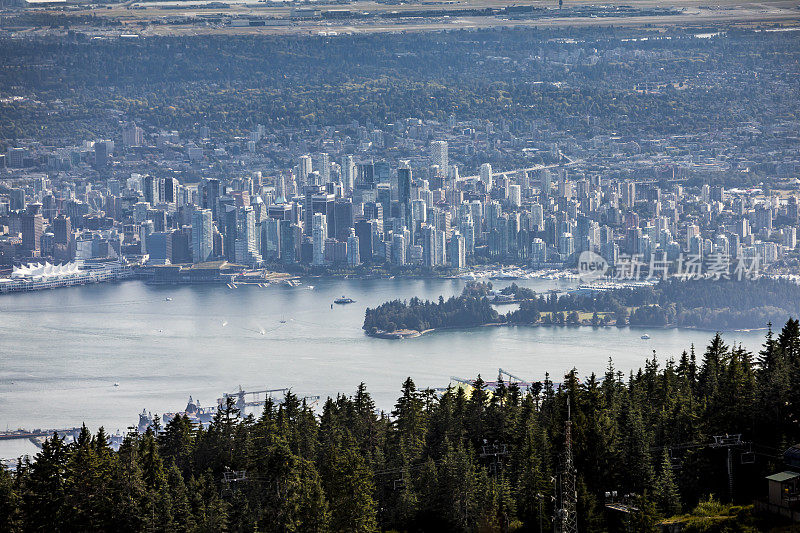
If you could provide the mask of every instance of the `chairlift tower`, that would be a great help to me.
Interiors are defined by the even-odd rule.
[[[558,477],[559,484],[558,499],[555,520],[556,528],[556,533],[578,533],[576,510],[577,506],[576,477],[575,467],[573,461],[571,435],[571,422],[570,401],[568,395],[567,400],[568,415],[565,424],[565,448],[563,458],[563,467],[561,472]]]
[[[741,434],[726,434],[724,435],[717,435],[713,437],[715,442],[711,444],[711,448],[726,448],[727,452],[726,465],[727,469],[729,498],[731,502],[733,502],[735,493],[734,488],[733,455],[733,449],[736,448],[738,449],[748,443],[744,443],[741,438]]]

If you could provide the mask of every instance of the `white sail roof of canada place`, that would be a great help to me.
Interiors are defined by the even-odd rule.
[[[48,262],[43,263],[30,263],[22,265],[18,267],[13,267],[11,279],[30,278],[56,278],[74,275],[80,272],[77,263],[70,263],[58,265],[54,265]]]

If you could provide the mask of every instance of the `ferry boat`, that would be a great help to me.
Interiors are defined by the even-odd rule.
[[[334,300],[334,303],[339,304],[348,304],[355,303],[355,300],[352,299],[343,295],[343,296]]]

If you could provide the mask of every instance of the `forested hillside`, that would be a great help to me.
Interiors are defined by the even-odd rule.
[[[583,377],[575,370],[526,391],[501,383],[491,394],[479,378],[474,389],[418,390],[408,377],[391,413],[378,412],[363,383],[353,395],[327,399],[319,416],[290,393],[280,405],[268,405],[260,418],[238,417],[232,402],[219,411],[210,429],[201,430],[179,416],[163,428],[129,436],[117,454],[108,448],[103,430],[92,436],[87,430],[73,445],[54,435],[33,460],[21,462],[15,473],[0,472],[0,528],[6,531],[366,531],[388,530],[461,531],[537,530],[540,520],[548,530],[553,513],[551,476],[559,470],[564,449],[564,431],[569,403],[578,492],[579,531],[621,530],[652,531],[660,518],[688,510],[709,496],[748,503],[765,492],[763,476],[779,468],[782,449],[800,440],[796,413],[800,412],[800,324],[790,319],[776,336],[770,330],[758,355],[728,344],[717,334],[703,350],[690,347],[675,360],[656,353],[641,369],[628,375],[609,365],[605,375]],[[715,435],[738,434],[752,443],[755,464],[734,464],[734,494],[728,494],[725,450],[708,447]],[[638,510],[624,520],[604,511],[604,492],[631,494]],[[740,518],[737,531],[757,531]],[[486,454],[487,446],[505,453]]]

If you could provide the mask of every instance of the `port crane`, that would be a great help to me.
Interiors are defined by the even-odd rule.
[[[246,408],[251,407],[262,407],[272,398],[274,394],[281,394],[280,399],[275,403],[279,404],[283,402],[283,396],[292,389],[286,388],[268,389],[256,390],[244,390],[240,385],[238,391],[230,393],[224,393],[222,397],[218,399],[218,405],[224,405],[228,398],[234,398],[236,408],[243,414]],[[311,406],[315,406],[321,397],[317,395],[306,395],[298,397],[302,400],[305,400]]]
[[[488,389],[493,390],[498,386],[500,380],[505,376],[510,379],[506,383],[513,383],[519,386],[523,390],[527,390],[533,387],[534,383],[523,379],[500,368],[498,370],[498,381],[486,381],[485,384]],[[465,379],[455,376],[451,376],[451,381],[460,383],[471,386],[474,386],[476,380],[472,379]]]
[[[509,383],[513,381],[521,385],[525,385],[526,387],[530,387],[531,383],[509,372],[505,371],[501,368],[499,368],[498,376],[501,377],[504,375],[510,378]]]

